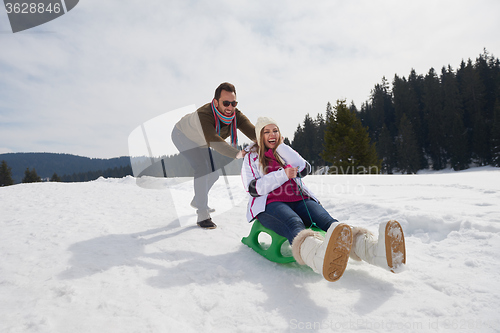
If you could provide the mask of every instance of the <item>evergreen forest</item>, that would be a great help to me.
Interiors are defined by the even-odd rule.
[[[474,166],[482,166],[487,165],[500,166],[500,61],[485,50],[474,60],[462,61],[457,70],[448,65],[443,67],[439,73],[432,67],[426,74],[418,74],[412,69],[407,77],[395,75],[391,83],[385,77],[373,89],[369,100],[363,103],[359,111],[352,102],[348,108],[356,115],[369,136],[370,144],[374,144],[381,166],[380,172],[390,174],[394,172],[414,173],[422,169],[440,170],[446,168],[461,170]],[[328,165],[337,165],[343,161],[338,160],[325,161],[324,156],[331,156],[331,146],[326,145],[325,137],[331,137],[333,128],[329,123],[336,122],[335,111],[343,101],[337,101],[337,107],[327,103],[326,116],[320,114],[314,119],[308,114],[295,131],[292,146],[305,158],[317,166]],[[345,136],[334,139],[346,145],[351,138]],[[374,160],[364,166],[377,164]],[[352,124],[353,131],[357,125]]]
[[[93,180],[101,177],[99,176],[120,178],[132,174],[129,157],[123,157],[108,159],[91,158],[67,154],[45,153],[7,153],[5,154],[0,154],[0,161],[2,165],[0,172],[7,180],[3,184],[30,182],[38,180],[46,180],[70,182],[77,182]]]

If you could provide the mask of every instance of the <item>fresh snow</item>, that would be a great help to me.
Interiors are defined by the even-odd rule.
[[[417,175],[309,176],[303,180],[317,195],[326,209],[341,222],[365,227],[376,232],[380,222],[395,219],[401,223],[406,237],[407,265],[402,273],[394,274],[363,262],[350,261],[342,278],[332,284],[306,267],[295,264],[276,264],[265,259],[240,242],[252,226],[245,221],[246,197],[239,176],[220,177],[210,194],[210,205],[218,210],[213,219],[219,226],[214,230],[206,230],[182,221],[194,211],[188,206],[192,198],[192,182],[185,180],[149,180],[156,186],[138,186],[136,178],[102,179],[85,183],[45,183],[23,184],[0,188],[0,332],[268,332],[500,332],[500,261],[500,170],[491,166],[459,172],[426,173]]]

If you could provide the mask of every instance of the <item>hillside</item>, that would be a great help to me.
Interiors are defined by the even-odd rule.
[[[90,158],[68,154],[44,153],[7,153],[5,154],[0,154],[0,161],[5,160],[8,165],[12,170],[12,176],[16,184],[20,183],[24,175],[26,168],[30,169],[34,168],[39,176],[43,178],[49,178],[56,172],[59,176],[68,175],[75,173],[85,173],[90,171],[105,170],[110,168],[130,166],[130,161],[129,157],[122,157],[107,159]]]
[[[362,262],[350,261],[342,278],[333,284],[328,282],[308,268],[295,263],[282,265],[268,261],[240,242],[252,226],[245,221],[246,195],[239,176],[221,177],[210,193],[210,205],[217,210],[213,217],[219,228],[213,230],[203,230],[188,221],[195,215],[189,204],[193,194],[191,180],[181,178],[146,180],[138,187],[136,178],[104,179],[83,183],[45,183],[23,184],[0,188],[0,297],[0,331],[29,333],[146,332],[273,332],[498,332],[500,303],[499,273],[500,231],[500,168],[484,167],[458,172],[445,171],[414,175],[328,176],[307,176],[304,181],[317,195],[326,209],[341,222],[365,227],[376,232],[379,223],[394,218],[402,224],[406,237],[407,269],[397,275]]]

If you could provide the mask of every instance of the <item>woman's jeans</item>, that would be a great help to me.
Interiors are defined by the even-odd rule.
[[[265,211],[258,214],[257,218],[261,223],[265,227],[272,230],[278,234],[287,238],[291,245],[296,235],[301,231],[311,226],[313,222],[320,229],[327,231],[331,224],[337,222],[322,206],[312,199],[307,199],[295,202],[273,202],[266,205]]]

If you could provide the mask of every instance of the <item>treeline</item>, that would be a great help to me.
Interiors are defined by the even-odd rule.
[[[12,170],[4,160],[0,164],[0,187],[14,185],[15,183],[12,177]],[[42,182],[42,178],[39,176],[34,168],[30,169],[28,167],[25,171],[24,176],[21,183],[27,183]],[[50,181],[60,181],[60,178],[55,173]]]
[[[140,156],[131,158],[131,162],[135,177],[149,176],[154,177],[194,177],[194,171],[185,157],[180,154],[171,155],[151,158],[150,157]],[[237,160],[223,155],[212,149],[212,162],[215,170],[221,169],[221,171],[227,175],[239,175],[241,171],[242,159]],[[240,145],[239,150],[243,149]]]
[[[100,177],[109,178],[122,178],[133,174],[132,169],[130,165],[126,166],[122,166],[113,168],[109,168],[105,170],[92,171],[81,173],[74,173],[70,175],[65,175],[61,176],[59,181],[64,182],[85,182],[95,180]],[[58,181],[52,177],[51,181]]]
[[[370,100],[363,104],[360,111],[352,103],[348,109],[356,115],[367,132],[381,162],[381,173],[391,173],[398,171],[405,173],[414,173],[419,170],[429,168],[438,170],[450,167],[456,170],[466,169],[472,164],[480,166],[485,165],[500,166],[500,61],[484,51],[475,61],[470,60],[462,62],[457,70],[453,70],[451,66],[443,67],[439,76],[432,67],[426,75],[419,75],[413,69],[407,78],[395,75],[391,88],[388,81],[384,77],[381,84],[376,84],[371,94]],[[298,126],[291,145],[307,159],[315,162],[318,166],[329,161],[324,160],[326,130],[333,107],[328,103],[325,118],[320,114],[314,119],[307,115],[303,123]],[[346,148],[350,139],[343,139]]]
[[[71,176],[76,175],[80,178],[85,178],[84,175],[90,172],[98,172],[102,173],[118,168],[130,166],[130,157],[122,157],[107,159],[90,158],[68,154],[44,153],[8,153],[6,154],[0,154],[0,161],[5,161],[11,169],[11,173],[14,183],[20,183],[25,176],[26,169],[35,170],[42,179],[50,179],[54,174]]]
[[[430,168],[438,170],[450,167],[456,170],[466,169],[473,163],[479,166],[486,165],[500,165],[500,61],[484,51],[474,62],[470,59],[461,63],[456,71],[450,65],[442,68],[439,75],[432,67],[426,75],[419,75],[413,69],[407,78],[395,75],[391,89],[385,79],[373,89],[370,100],[363,105],[359,114],[364,126],[368,127],[370,136],[375,144],[385,172],[390,173],[394,170],[413,173],[420,169]]]
[[[26,168],[21,183],[30,183],[46,181],[57,182],[83,182],[95,180],[100,177],[111,178],[122,178],[128,175],[132,175],[132,169],[130,165],[126,166],[122,166],[113,168],[109,168],[105,170],[99,170],[60,176],[56,173],[53,173],[51,177],[42,178],[38,174],[35,168]],[[0,187],[14,185],[15,182],[12,176],[12,169],[5,161],[1,161],[0,168]]]
[[[18,183],[27,183],[47,181],[58,182],[85,182],[94,180],[100,177],[111,178],[122,178],[129,175],[139,177],[143,176],[164,177],[192,177],[194,172],[187,160],[179,154],[152,159],[148,157],[124,157],[107,160],[88,158],[65,154],[37,153],[19,153],[15,154],[0,154],[0,186],[6,186]],[[215,169],[220,169],[227,175],[240,175],[242,160],[235,160],[220,154],[212,149],[212,158]],[[116,166],[104,169],[97,169],[98,165],[117,165]],[[90,171],[77,172],[86,166]],[[62,173],[61,170],[70,170],[71,172]],[[23,169],[23,174],[20,173],[19,169]]]

